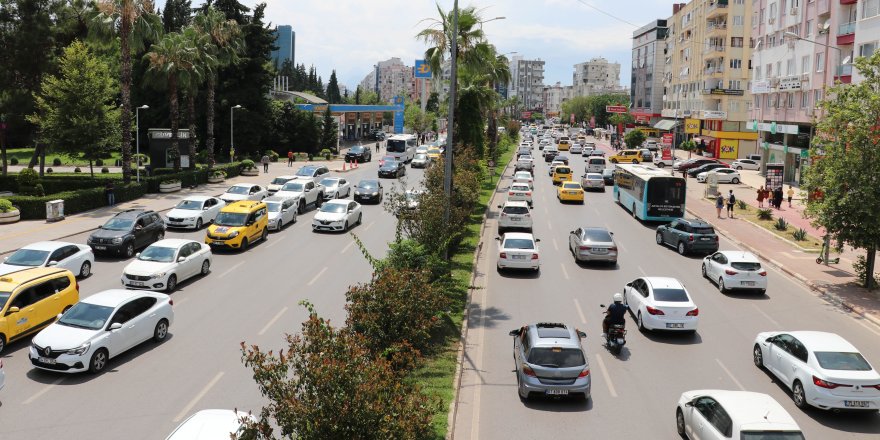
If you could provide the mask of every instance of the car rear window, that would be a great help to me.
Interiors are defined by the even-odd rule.
[[[571,173],[571,169],[570,168],[561,166],[557,166],[555,169],[555,172],[559,174],[567,174]]]
[[[756,271],[761,269],[761,264],[754,262],[732,262],[731,265],[734,269],[746,271]]]
[[[587,241],[594,242],[611,242],[612,238],[610,234],[606,231],[602,230],[584,230],[584,236]]]
[[[571,368],[585,365],[585,359],[581,350],[573,348],[545,347],[537,347],[530,350],[528,356],[528,363],[551,368]]]
[[[804,440],[805,438],[801,432],[793,431],[743,431],[741,433],[740,440]]]
[[[710,227],[694,227],[692,231],[696,234],[708,235],[712,235],[715,234],[714,228]]]
[[[503,209],[503,213],[510,214],[515,214],[517,215],[526,214],[530,211],[527,207],[521,206],[508,206]]]
[[[687,302],[689,299],[687,293],[683,289],[679,289],[655,288],[653,292],[655,300],[659,301],[670,302]]]
[[[588,162],[592,165],[604,165],[605,163],[605,159],[601,158],[591,158]]]
[[[513,185],[511,186],[511,190],[518,191],[530,191],[530,187],[528,185],[522,184],[518,184],[520,185]]]
[[[567,183],[563,185],[563,188],[568,189],[581,189],[580,185],[577,183]]]
[[[503,247],[507,249],[534,249],[534,242],[529,239],[508,239],[503,242]]]
[[[832,370],[865,371],[870,371],[871,367],[860,353],[844,352],[816,352],[814,353],[819,364],[823,369]]]

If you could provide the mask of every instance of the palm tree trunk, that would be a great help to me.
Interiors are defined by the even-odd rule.
[[[168,78],[168,88],[170,109],[171,129],[171,141],[170,154],[173,159],[173,167],[175,172],[179,172],[180,168],[180,158],[178,132],[179,124],[179,106],[177,92],[177,81],[175,75]]]
[[[131,180],[131,162],[132,158],[131,149],[132,138],[131,127],[131,72],[132,68],[129,41],[131,30],[131,26],[129,17],[122,17],[120,29],[120,46],[121,54],[120,77],[120,85],[122,109],[121,126],[122,143],[121,147],[122,157],[122,163],[123,183],[128,184]],[[122,10],[124,15],[128,14],[124,11],[129,11],[133,9],[132,0],[123,0]]]
[[[196,169],[197,141],[195,120],[196,116],[195,111],[195,95],[197,94],[197,90],[190,90],[187,94],[189,137],[189,145],[190,165],[189,167],[192,171]]]
[[[207,103],[206,108],[206,129],[207,133],[206,140],[206,146],[208,169],[212,168],[215,162],[214,147],[214,115],[215,81],[214,74],[209,74],[207,81],[207,95],[206,99]]]

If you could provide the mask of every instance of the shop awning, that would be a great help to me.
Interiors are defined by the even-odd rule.
[[[663,130],[667,131],[672,129],[677,125],[678,121],[674,120],[672,120],[664,119],[655,124],[654,127],[660,130]]]

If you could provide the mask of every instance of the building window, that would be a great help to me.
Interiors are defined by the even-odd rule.
[[[806,21],[806,25],[805,36],[806,37],[808,38],[812,36],[813,27],[815,22],[811,19]]]
[[[862,2],[863,7],[862,12],[862,18],[867,18],[875,16],[880,14],[880,0],[866,0]]]
[[[771,17],[772,18],[777,16],[777,4],[775,3],[771,3],[769,9],[769,17]]]
[[[734,15],[733,18],[733,25],[736,26],[743,26],[743,16],[741,15]]]
[[[859,45],[859,56],[864,57],[869,57],[876,51],[877,47],[877,42],[872,42]]]
[[[758,14],[757,12],[753,12],[752,27],[753,29],[757,28],[758,24]]]
[[[809,73],[810,71],[810,57],[811,56],[807,55],[802,57],[802,63],[801,72],[804,73]]]
[[[809,107],[809,92],[805,91],[801,93],[801,108],[805,108]]]
[[[776,68],[777,76],[782,76],[782,68],[781,61],[777,61],[776,64]]]
[[[732,37],[731,40],[730,46],[733,47],[743,47],[743,37]]]
[[[813,99],[814,105],[818,106],[819,104],[822,100],[822,93],[821,89],[815,89]]]
[[[795,60],[794,58],[787,60],[787,66],[786,75],[790,76],[795,74],[796,65]]]
[[[794,93],[790,92],[789,94],[788,92],[788,108],[793,108],[794,106]]]
[[[762,8],[760,10],[759,17],[759,21],[762,25],[764,23],[765,9],[766,8]]]
[[[728,82],[728,89],[737,90],[741,90],[741,81],[739,80],[731,80],[729,81]]]
[[[735,69],[741,69],[742,65],[742,60],[740,59],[731,59],[730,62],[730,68]]]
[[[766,67],[766,76],[767,78],[771,78],[773,73],[772,66],[773,68],[772,64],[767,64]]]
[[[760,108],[761,100],[761,95],[755,95],[754,98],[754,108]]]
[[[821,53],[816,53],[816,72],[823,72],[824,70],[824,53],[819,52]]]

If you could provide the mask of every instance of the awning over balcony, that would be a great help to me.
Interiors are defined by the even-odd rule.
[[[660,130],[663,130],[668,131],[673,129],[678,123],[678,121],[674,120],[664,119],[655,124],[654,127]]]

